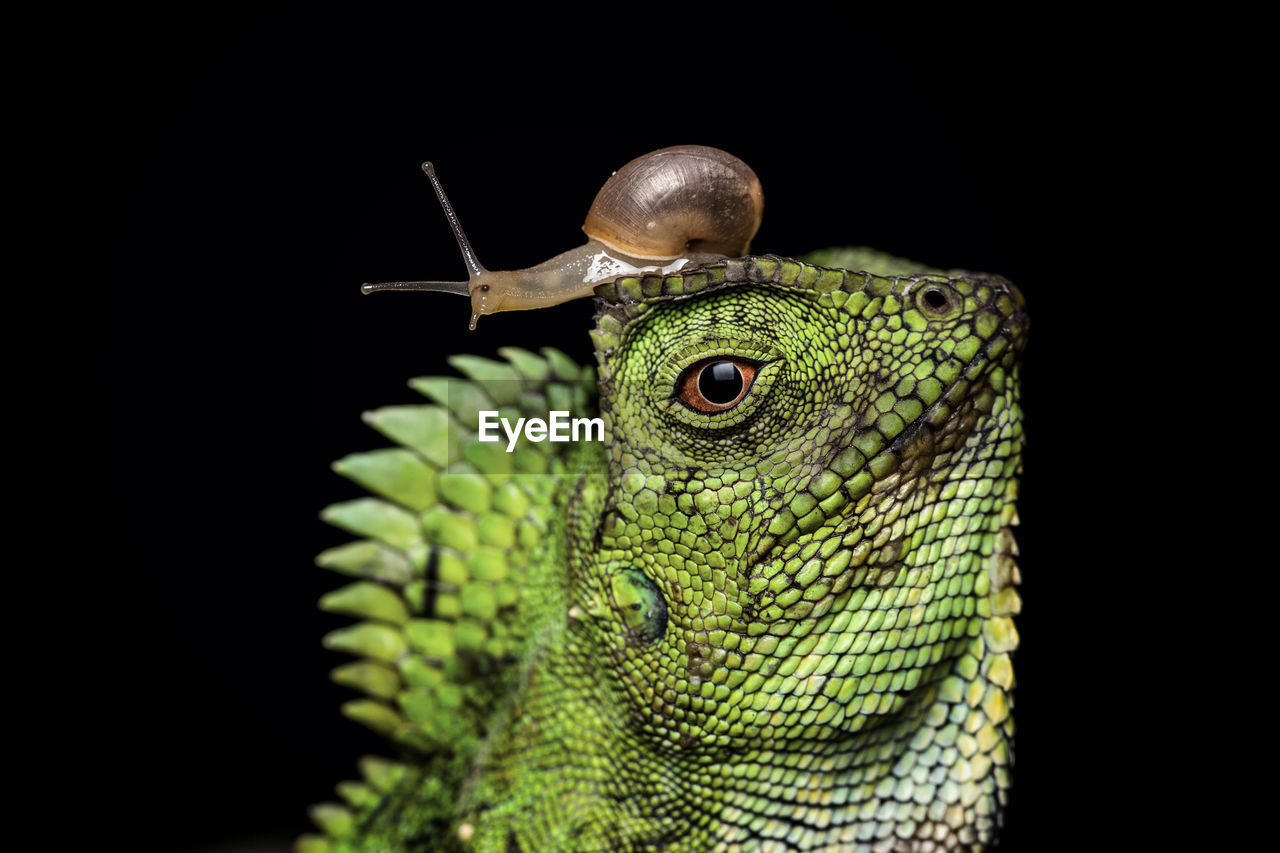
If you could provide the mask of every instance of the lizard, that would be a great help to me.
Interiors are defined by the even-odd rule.
[[[355,578],[322,600],[321,608],[361,620],[326,636],[327,647],[359,657],[335,669],[333,679],[366,694],[345,704],[343,713],[390,738],[401,757],[362,759],[362,779],[338,785],[341,801],[311,807],[319,832],[298,839],[297,853],[371,853],[375,851],[797,851],[980,850],[995,842],[1010,783],[1018,570],[1013,535],[1022,435],[1017,369],[1029,325],[1020,291],[998,276],[934,270],[868,250],[841,248],[792,259],[765,254],[704,260],[672,272],[635,272],[595,285],[594,367],[579,366],[557,350],[500,349],[501,361],[460,354],[449,361],[462,377],[411,380],[429,402],[375,410],[365,420],[397,446],[345,457],[334,468],[374,494],[328,507],[324,519],[362,538],[319,555],[318,564]],[[554,409],[599,415],[602,441],[493,443],[478,440],[481,412],[533,418]]]

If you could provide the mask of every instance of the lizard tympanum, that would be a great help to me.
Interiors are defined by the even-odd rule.
[[[327,508],[324,518],[362,538],[320,555],[319,564],[357,578],[321,604],[362,620],[325,638],[328,646],[360,657],[334,671],[335,680],[364,692],[343,711],[390,738],[400,757],[363,759],[363,779],[338,785],[343,801],[312,808],[321,833],[298,840],[302,853],[396,851],[739,851],[978,850],[994,842],[1010,782],[1016,555],[1011,531],[1022,440],[1016,369],[1028,326],[1018,291],[999,277],[932,271],[867,250],[826,250],[799,261],[769,255],[698,261],[673,272],[635,273],[595,285],[597,374],[555,351],[500,350],[503,361],[461,355],[449,361],[465,379],[423,378],[411,382],[430,402],[371,411],[366,421],[399,446],[343,458],[335,468],[377,494]],[[543,419],[554,409],[603,419],[603,442],[479,441],[480,412]]]

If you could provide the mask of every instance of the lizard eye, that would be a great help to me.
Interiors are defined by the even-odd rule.
[[[703,360],[687,368],[678,379],[676,385],[676,399],[695,411],[710,413],[726,411],[737,405],[746,395],[755,379],[759,366],[758,362],[745,359],[721,356]]]

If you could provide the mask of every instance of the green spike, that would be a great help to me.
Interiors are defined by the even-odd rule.
[[[477,519],[477,533],[479,544],[505,550],[515,544],[515,522],[512,518],[496,513],[487,513]]]
[[[444,619],[455,619],[459,617],[462,612],[459,595],[441,592],[436,595],[434,610],[436,615]]]
[[[448,363],[469,379],[481,383],[493,381],[510,381],[515,382],[520,380],[520,375],[511,365],[495,360],[468,354],[459,354],[448,357]]]
[[[439,555],[436,570],[436,579],[439,584],[446,584],[452,586],[460,586],[468,581],[469,575],[464,560],[457,555],[442,551]]]
[[[412,613],[420,613],[424,612],[426,603],[426,582],[422,580],[416,580],[404,586],[401,592]]]
[[[566,385],[554,384],[548,386],[546,390],[548,409],[553,410],[569,411],[572,417],[582,416],[583,412],[583,396],[579,389]]]
[[[515,472],[514,454],[506,451],[507,439],[504,431],[499,430],[499,442],[482,442],[477,439],[465,444],[462,458],[488,477],[507,475]]]
[[[893,256],[889,254],[864,247],[833,247],[814,251],[800,257],[799,260],[823,267],[836,268],[858,272],[869,272],[880,276],[899,275],[908,275],[932,271],[927,265]]]
[[[502,347],[498,351],[520,374],[529,379],[538,382],[546,380],[549,374],[549,366],[544,359],[529,351],[515,347]]]
[[[520,596],[519,587],[511,583],[500,582],[495,584],[494,588],[499,607],[510,607],[514,606],[518,603]]]
[[[597,330],[593,330],[588,333],[593,344],[593,348],[598,352],[611,352],[617,348],[621,340],[618,335],[602,332]]]
[[[404,691],[397,699],[397,703],[403,712],[408,721],[424,729],[430,729],[429,722],[440,713],[440,706],[432,693],[423,691]]]
[[[329,838],[313,834],[307,834],[297,838],[294,843],[294,853],[334,853],[334,848],[332,842]]]
[[[460,595],[463,614],[487,621],[494,619],[498,610],[497,597],[493,588],[486,583],[472,583],[463,587]]]
[[[444,468],[456,455],[455,443],[458,437],[448,411],[440,406],[419,405],[386,407],[364,413],[365,422],[393,441],[417,451],[430,463],[438,468]]]
[[[415,511],[422,511],[435,502],[435,470],[429,466],[414,452],[401,448],[390,448],[366,453],[350,454],[332,465],[335,471],[377,493]]]
[[[421,534],[417,518],[404,509],[375,498],[362,498],[326,506],[320,517],[327,522],[355,534],[376,539],[403,550],[420,540]]]
[[[309,810],[310,817],[317,827],[324,831],[331,837],[339,839],[351,836],[354,832],[355,827],[353,814],[345,806],[335,803],[321,803],[312,806]]]
[[[331,612],[384,621],[402,625],[408,620],[409,615],[404,603],[394,591],[382,585],[367,581],[359,581],[325,595],[319,602],[320,609]]]
[[[453,711],[461,709],[464,701],[463,689],[458,684],[443,684],[436,689],[434,693],[436,699],[441,708]]]
[[[544,474],[548,472],[551,466],[547,455],[536,445],[525,442],[521,442],[513,453],[516,472],[530,474]]]
[[[465,376],[480,385],[490,397],[501,406],[515,403],[519,396],[523,382],[519,372],[509,364],[472,355],[456,355],[448,359],[448,363]]]
[[[350,719],[363,725],[385,736],[391,736],[401,724],[402,720],[399,714],[395,710],[383,703],[370,699],[358,699],[344,703],[341,707],[342,714]]]
[[[563,381],[573,383],[579,380],[581,373],[581,369],[578,363],[559,350],[551,347],[545,347],[540,349],[555,377]]]
[[[545,412],[549,411],[546,400],[546,396],[543,389],[525,391],[521,396],[519,402],[518,409],[523,412]]]
[[[458,380],[442,376],[423,376],[409,380],[409,386],[419,393],[451,412],[453,411],[449,406],[450,393],[449,382]]]
[[[412,619],[406,628],[406,636],[411,646],[431,659],[444,660],[454,657],[456,652],[454,640],[454,630],[452,624],[440,620],[422,619]]]
[[[501,550],[491,547],[479,547],[468,555],[466,559],[466,570],[470,578],[479,581],[491,582],[504,580],[508,572],[508,566],[506,554]],[[514,531],[512,527],[512,539],[514,539]]]
[[[471,551],[476,545],[478,540],[474,522],[466,516],[453,512],[441,506],[435,506],[422,515],[422,526],[428,542],[449,547],[462,552]]]
[[[377,805],[382,797],[370,786],[363,782],[348,780],[338,783],[335,787],[335,792],[353,809],[362,810],[371,808]]]
[[[424,731],[422,726],[410,725],[406,723],[394,733],[393,740],[399,745],[420,753],[436,754],[440,751],[441,739]],[[456,742],[456,738],[452,738],[448,742]]]
[[[442,683],[444,679],[444,672],[438,667],[430,664],[420,656],[412,655],[405,655],[398,663],[398,669],[405,685],[411,688],[434,687]]]
[[[508,481],[494,487],[492,502],[494,509],[513,519],[518,519],[523,517],[530,503],[530,499],[515,481]]]
[[[396,584],[405,584],[416,576],[414,567],[404,554],[374,540],[361,540],[324,551],[316,559],[317,565],[349,576],[364,577]]]
[[[483,623],[470,619],[458,621],[454,629],[454,637],[457,648],[461,651],[475,652],[480,650],[488,636],[488,633]]]
[[[400,689],[400,678],[396,671],[382,664],[371,661],[363,660],[343,665],[331,671],[330,676],[335,683],[360,690],[374,697],[384,699],[392,699]]]
[[[456,378],[427,376],[409,380],[410,387],[432,400],[446,407],[465,426],[474,429],[478,426],[480,410],[495,410],[499,408],[496,402],[477,385]]]
[[[402,763],[376,756],[366,755],[359,760],[358,765],[362,776],[377,792],[388,793],[393,789],[403,776],[407,768]]]
[[[460,465],[439,476],[440,493],[443,499],[457,508],[479,515],[488,511],[491,503],[490,499],[491,487],[484,475],[471,471]]]
[[[528,521],[521,521],[518,526],[517,531],[517,540],[520,546],[527,550],[531,549],[536,546],[544,534],[545,525],[535,523]]]
[[[332,631],[324,637],[323,643],[328,649],[359,655],[391,663],[405,651],[406,645],[404,638],[400,632],[394,628],[380,623],[364,622],[356,625]]]
[[[425,570],[427,562],[431,552],[430,546],[424,541],[413,543],[405,552],[412,566],[417,574],[421,575]]]

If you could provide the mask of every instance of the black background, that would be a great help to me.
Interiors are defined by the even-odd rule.
[[[1139,648],[1138,629],[1117,616],[1124,588],[1097,579],[1119,565],[1103,528],[1081,522],[1096,491],[1097,428],[1081,428],[1080,401],[1103,377],[1115,305],[1089,297],[1109,258],[1097,235],[1118,216],[1109,190],[1138,107],[1098,67],[1104,47],[963,34],[925,44],[889,31],[772,20],[733,30],[708,22],[597,39],[598,23],[560,29],[522,22],[456,28],[420,17],[330,14],[284,3],[155,19],[150,13],[110,18],[83,67],[81,121],[93,137],[78,166],[108,275],[88,322],[99,392],[102,560],[123,567],[97,587],[110,628],[91,681],[108,749],[95,752],[99,794],[126,811],[132,850],[220,850],[283,843],[308,828],[305,812],[382,742],[337,714],[349,691],[328,684],[326,672],[343,658],[320,649],[320,636],[347,620],[317,612],[314,601],[342,581],[312,566],[313,554],[349,538],[317,520],[321,507],[360,492],[328,470],[331,460],[385,443],[359,421],[361,410],[416,400],[405,379],[446,370],[445,354],[552,345],[589,362],[590,302],[486,317],[469,333],[464,300],[431,294],[360,296],[362,280],[464,277],[464,264],[418,163],[433,160],[481,260],[491,268],[525,267],[582,242],[579,226],[595,191],[614,168],[651,149],[688,142],[724,147],[753,165],[766,190],[766,217],[752,249],[790,256],[828,245],[863,244],[934,265],[1002,273],[1023,289],[1033,322],[1023,381],[1028,438],[1021,517],[1024,614],[1016,670],[1017,767],[1003,850],[1032,850],[1047,833],[1069,844],[1128,831],[1100,824],[1109,802],[1125,797],[1153,734],[1119,697],[1134,677],[1115,651]]]

